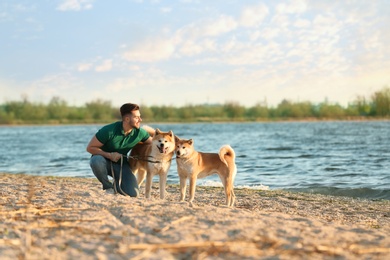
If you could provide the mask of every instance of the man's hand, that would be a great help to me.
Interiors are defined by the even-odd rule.
[[[116,162],[121,159],[122,155],[122,154],[116,152],[112,152],[111,154],[110,152],[110,160],[114,162]]]

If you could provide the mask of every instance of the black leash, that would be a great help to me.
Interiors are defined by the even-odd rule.
[[[146,157],[132,156],[129,155],[127,158],[130,158],[135,160],[146,161],[152,163],[162,163],[163,161],[152,160],[148,159],[142,159]],[[165,162],[169,162],[173,160],[174,159],[176,158],[173,158]],[[154,158],[151,156],[147,156],[147,157],[151,158],[149,157]]]

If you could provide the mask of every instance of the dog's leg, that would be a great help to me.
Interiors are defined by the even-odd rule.
[[[148,200],[150,198],[152,185],[153,174],[149,172],[148,171],[146,175],[145,192],[145,196]]]
[[[159,178],[160,178],[159,182],[160,192],[160,199],[164,199],[165,197],[166,184],[167,178],[167,174],[161,173],[163,174],[160,174]]]
[[[235,202],[235,197],[236,197],[234,192],[234,188],[232,188],[231,193],[232,194],[231,201],[231,205],[229,206],[233,207]]]
[[[228,178],[226,181],[225,190],[226,200],[226,204],[228,207],[232,207],[234,204],[235,200],[235,196],[234,191],[233,182],[232,178]]]
[[[226,206],[229,206],[227,207],[233,206],[234,202],[233,196],[232,191],[229,187],[229,185],[228,185],[226,186],[225,187],[225,192],[226,202]]]
[[[180,201],[184,201],[185,199],[186,192],[187,178],[185,177],[181,177],[180,175]]]
[[[196,184],[197,179],[196,174],[193,174],[190,178],[190,183],[189,198],[190,196],[189,200],[190,206],[193,206],[193,202],[195,194]]]
[[[146,171],[143,169],[137,169],[135,172],[136,177],[137,175],[137,182],[139,187],[140,187],[144,180],[146,175]]]
[[[217,173],[224,187],[225,194],[225,198],[226,202],[225,201],[226,206],[230,207],[234,205],[235,197],[235,196],[233,188],[233,180],[229,174],[228,173],[224,174]]]

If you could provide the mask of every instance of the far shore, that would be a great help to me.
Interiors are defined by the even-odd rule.
[[[230,123],[234,124],[249,123],[299,123],[322,122],[390,122],[390,117],[358,117],[336,118],[316,118],[282,118],[270,119],[248,120],[230,119],[232,120],[216,120],[212,119],[208,120],[190,121],[164,121],[158,122],[146,121],[144,120],[142,124],[195,124],[205,123],[216,124],[223,124]],[[112,119],[111,121],[97,122],[77,122],[73,123],[69,122],[42,122],[34,123],[18,122],[6,124],[0,122],[0,127],[27,126],[69,126],[98,125],[102,125],[111,123],[115,121],[120,121],[120,119]]]

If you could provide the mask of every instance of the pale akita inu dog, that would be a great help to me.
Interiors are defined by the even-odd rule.
[[[166,191],[166,184],[168,171],[170,167],[175,147],[175,138],[172,131],[166,132],[162,132],[157,128],[154,132],[154,129],[147,126],[142,127],[147,130],[152,137],[152,144],[138,144],[131,150],[129,158],[129,163],[132,171],[137,177],[139,187],[145,179],[146,175],[145,190],[145,197],[150,198],[152,184],[152,180],[155,175],[159,175],[159,180],[160,198],[164,200]]]
[[[193,139],[186,140],[175,137],[176,144],[176,148],[175,148],[178,174],[180,179],[180,187],[181,201],[184,201],[186,191],[187,177],[190,181],[189,197],[189,202],[192,207],[194,198],[197,178],[203,178],[217,173],[221,180],[225,190],[226,202],[226,206],[233,206],[235,201],[234,186],[234,180],[237,170],[235,162],[235,152],[229,145],[225,145],[220,148],[219,153],[207,153],[199,152],[194,149],[194,143]]]

